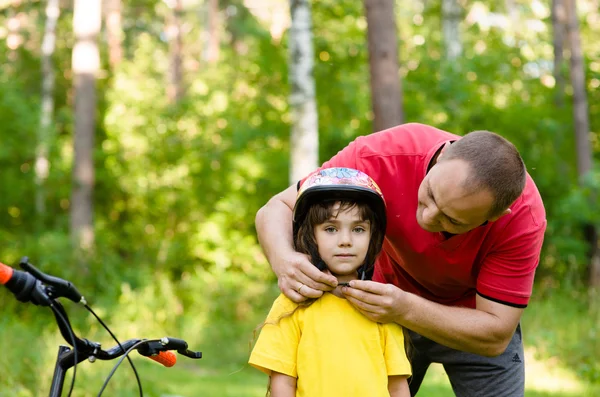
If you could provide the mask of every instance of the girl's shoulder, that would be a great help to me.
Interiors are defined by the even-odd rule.
[[[268,317],[271,318],[276,317],[293,312],[299,305],[288,298],[282,293],[281,293],[274,302],[272,306]]]
[[[291,300],[286,296],[282,293],[280,293],[280,294],[276,299],[274,302],[273,306],[279,306],[283,308],[289,309],[293,309],[297,307],[299,305],[298,304]]]

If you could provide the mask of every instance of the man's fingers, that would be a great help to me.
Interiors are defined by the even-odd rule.
[[[321,291],[332,291],[335,287],[329,285],[329,284],[321,282],[312,278],[310,274],[306,274],[299,270],[292,276],[294,277],[289,277],[289,287],[297,291],[302,286],[304,286],[303,291],[299,294],[311,297],[318,297],[322,295],[318,293],[318,296],[312,296],[315,294],[309,291],[312,290]],[[309,290],[308,294],[305,293],[306,290]],[[317,271],[319,270],[315,268]],[[337,280],[333,279],[337,282]]]
[[[373,307],[381,305],[380,296],[352,287],[342,287],[342,292],[346,298],[355,306],[368,310],[367,307]]]
[[[330,286],[318,283],[316,283],[307,276],[299,272],[299,274],[295,274],[296,278],[287,277],[280,282],[280,288],[285,295],[291,300],[297,303],[299,303],[309,298],[318,298],[322,296],[324,290],[332,290]],[[313,288],[314,285],[317,285],[317,288]],[[323,289],[319,289],[320,286]]]
[[[353,289],[367,292],[372,294],[381,295],[385,295],[387,292],[388,284],[378,283],[373,281],[361,280],[354,280],[350,282],[350,285]]]
[[[302,295],[301,295],[294,291],[289,289],[288,289],[283,292],[285,296],[286,296],[291,300],[296,303],[300,303],[304,301],[309,298]]]
[[[307,266],[303,266],[299,269],[307,278],[299,281],[304,281],[305,284],[314,289],[317,289],[323,291],[329,291],[337,286],[337,279],[332,275],[328,272],[321,271],[315,266],[311,263],[309,261]]]
[[[314,289],[305,285],[301,285],[296,292],[306,298],[314,298],[314,299],[318,298],[322,296],[324,292],[323,290]]]

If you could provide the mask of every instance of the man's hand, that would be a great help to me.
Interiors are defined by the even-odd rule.
[[[391,284],[385,284],[369,281],[354,280],[350,282],[350,287],[343,287],[342,292],[351,304],[368,318],[373,321],[382,323],[397,322],[405,313],[406,305],[403,304],[405,292]]]
[[[343,287],[342,292],[351,304],[371,320],[384,323],[395,322],[432,340],[443,345],[459,350],[491,357],[502,354],[510,341],[522,315],[523,309],[502,304],[476,295],[476,308],[456,307],[439,304],[402,290],[390,284],[381,284],[370,281],[352,280],[349,287]]]
[[[284,256],[280,257],[277,264],[272,263],[273,267],[278,278],[278,285],[283,294],[293,301],[298,303],[310,298],[317,298],[322,296],[323,292],[333,290],[337,285],[337,279],[329,273],[322,272],[315,266],[310,261],[308,256],[294,251]]]

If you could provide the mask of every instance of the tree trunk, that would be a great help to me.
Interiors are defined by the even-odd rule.
[[[577,9],[575,0],[564,0],[567,20],[567,30],[570,53],[571,82],[573,90],[573,105],[578,174],[581,182],[586,175],[592,170],[592,154],[590,138],[590,127],[585,79],[585,73],[578,21]],[[591,288],[600,288],[600,250],[596,225],[588,224],[583,231],[590,246],[589,283]],[[598,198],[592,198],[593,202]]]
[[[21,22],[19,18],[18,14],[15,10],[16,5],[11,5],[7,10],[6,28],[7,28],[6,44],[9,50],[7,55],[7,59],[12,62],[15,62],[18,58],[18,54],[17,50],[23,43],[23,37],[21,34]]]
[[[114,69],[121,61],[123,57],[122,42],[122,38],[123,34],[122,29],[122,7],[121,0],[105,0],[106,8],[105,16],[106,20],[106,29],[108,46],[109,60],[110,67]]]
[[[566,17],[565,12],[564,5],[562,0],[552,0],[552,10],[551,10],[553,30],[553,40],[554,58],[553,73],[555,80],[555,102],[557,106],[562,107],[564,104],[565,80],[562,70],[563,58],[563,44],[564,42]]]
[[[374,115],[373,128],[375,132],[392,127],[403,122],[401,83],[399,75],[398,46],[397,32],[394,9],[394,1],[388,0],[365,0],[366,17],[368,26],[368,41],[372,99],[372,107]]]
[[[460,33],[459,26],[462,19],[462,7],[459,5],[458,0],[442,0],[442,24],[444,44],[445,45],[446,59],[450,60],[454,60],[462,54],[462,43],[460,37]]]
[[[45,12],[45,27],[43,40],[41,48],[41,62],[42,84],[41,105],[40,126],[38,130],[38,134],[36,151],[35,172],[36,187],[35,200],[36,211],[39,225],[43,225],[46,212],[46,197],[45,186],[49,173],[50,164],[49,159],[49,148],[52,141],[52,124],[54,109],[54,96],[55,74],[52,59],[55,50],[56,34],[56,27],[60,11],[59,4],[59,0],[48,0]]]
[[[170,102],[175,103],[179,102],[183,97],[184,91],[183,87],[182,48],[181,16],[183,9],[182,0],[174,0],[168,3],[171,10],[168,19],[167,28],[167,32],[169,47],[169,55],[170,61],[168,79],[167,95]]]
[[[73,27],[75,36],[72,61],[75,99],[74,161],[73,168],[73,180],[71,210],[71,231],[76,247],[86,251],[92,248],[94,241],[93,218],[93,199],[94,175],[93,152],[96,117],[96,94],[95,79],[100,65],[97,41],[101,24],[101,0],[75,0],[74,5]]]
[[[214,63],[218,61],[220,50],[219,20],[219,5],[218,0],[208,0],[205,5],[206,9],[205,37],[204,60],[210,63]]]
[[[318,167],[318,120],[315,91],[315,83],[313,75],[314,61],[314,54],[312,38],[312,25],[310,4],[308,0],[290,0],[291,21],[292,19],[289,35],[289,76],[291,88],[290,100],[291,116],[291,132],[290,153],[291,159],[290,176],[290,182],[294,183]]]

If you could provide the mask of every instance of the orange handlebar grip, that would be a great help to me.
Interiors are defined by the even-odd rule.
[[[170,367],[174,366],[177,360],[176,356],[173,352],[169,351],[165,351],[153,356],[149,356],[147,357],[165,366],[166,367]]]
[[[10,267],[1,263],[0,264],[0,284],[4,285],[5,284],[12,278],[14,270]]]

